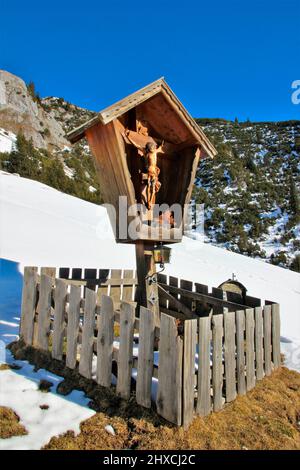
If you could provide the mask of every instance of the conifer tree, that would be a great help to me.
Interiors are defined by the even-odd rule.
[[[290,189],[289,206],[292,216],[294,222],[297,223],[300,219],[300,204],[299,195],[293,178],[291,174],[290,177]]]

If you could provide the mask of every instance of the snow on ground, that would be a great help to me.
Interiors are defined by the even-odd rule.
[[[0,152],[11,152],[15,143],[16,139],[16,135],[14,133],[10,132],[7,131],[1,128],[0,129]]]
[[[3,346],[17,337],[18,333],[23,268],[27,265],[134,269],[135,265],[134,247],[115,243],[107,214],[104,208],[62,193],[43,184],[0,171],[0,362],[1,358],[1,340]],[[183,242],[172,246],[171,264],[167,266],[166,273],[212,286],[217,286],[234,274],[248,289],[249,295],[279,302],[281,307],[282,337],[282,350],[286,355],[286,362],[289,367],[300,370],[300,275],[272,265],[218,248],[198,240],[184,238]],[[94,413],[86,407],[88,401],[81,392],[75,392],[66,398],[56,395],[54,386],[51,393],[43,394],[36,389],[39,379],[51,376],[55,385],[61,379],[45,371],[33,372],[32,367],[25,362],[18,361],[23,367],[19,370],[0,372],[0,405],[10,406],[18,413],[22,422],[29,431],[29,435],[0,441],[0,448],[39,448],[53,435],[72,429],[78,431],[79,422]],[[39,404],[50,404],[49,410],[40,410]],[[7,353],[6,362],[12,362],[13,358]]]
[[[94,412],[86,406],[90,400],[85,397],[83,392],[75,391],[66,397],[56,394],[55,390],[62,378],[44,370],[33,372],[33,367],[26,361],[16,361],[8,350],[5,350],[5,345],[18,338],[20,314],[20,304],[22,284],[22,276],[18,268],[18,263],[1,259],[0,264],[0,364],[4,362],[21,366],[20,370],[8,370],[0,372],[0,406],[6,406],[12,408],[20,417],[20,421],[28,431],[28,435],[13,437],[9,439],[0,439],[0,450],[7,449],[39,449],[49,441],[52,436],[71,430],[78,434],[80,422],[92,416]],[[38,390],[38,386],[41,379],[48,380],[54,384],[50,393],[43,393]],[[39,407],[45,404],[49,406],[49,410],[43,410]],[[3,221],[1,214],[1,226]]]

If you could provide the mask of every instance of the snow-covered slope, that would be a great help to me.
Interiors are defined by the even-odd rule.
[[[11,152],[13,149],[16,139],[16,135],[13,133],[0,128],[0,152]]]
[[[134,246],[115,244],[107,214],[104,208],[67,195],[40,183],[0,171],[0,256],[2,260],[0,266],[0,339],[6,343],[14,339],[18,333],[22,279],[21,275],[24,265],[112,268],[135,269]],[[249,295],[279,302],[281,306],[282,336],[282,351],[286,353],[287,364],[291,367],[300,369],[300,275],[296,273],[209,245],[185,237],[182,243],[173,246],[171,264],[166,268],[166,273],[212,286],[217,286],[234,273],[241,282],[247,286]],[[27,366],[21,369],[20,373],[9,371],[0,373],[0,405],[6,404],[17,409],[22,419],[31,432],[29,436],[6,441],[5,446],[32,448],[34,440],[47,421],[38,406],[43,398],[31,381],[37,381],[48,372],[34,373],[31,367]],[[77,405],[56,395],[51,398],[52,412],[57,414],[55,424],[48,431],[46,436],[39,439],[37,445],[41,445],[49,439],[49,435],[78,428],[78,424],[91,411],[84,407],[86,400],[80,395],[75,394],[74,399]],[[28,412],[23,417],[20,403],[24,396],[23,392],[26,387],[32,392],[34,404],[35,424],[32,429]],[[63,403],[65,413],[56,413]]]
[[[38,182],[0,172],[0,201],[1,215],[0,238],[0,257],[20,263],[21,267],[25,265],[113,268],[135,269],[134,247],[115,243],[105,208],[101,207],[62,193]],[[184,238],[183,243],[173,245],[171,264],[167,266],[167,273],[212,286],[217,286],[233,274],[249,289],[247,294],[280,302],[282,317],[282,335],[300,337],[300,275],[296,273],[250,258],[224,250],[200,241]]]

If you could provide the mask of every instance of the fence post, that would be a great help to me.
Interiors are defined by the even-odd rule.
[[[272,353],[274,368],[278,368],[279,367],[281,362],[280,353],[280,315],[279,304],[275,303],[273,304],[272,305]]]
[[[25,267],[24,270],[23,288],[22,295],[21,317],[20,336],[28,346],[33,344],[34,321],[37,295],[37,275],[38,267]]]
[[[183,338],[179,335],[177,321],[174,317],[161,313],[160,336],[158,378],[157,409],[158,413],[167,420],[177,425],[182,425],[182,370],[183,348]]]
[[[72,285],[70,290],[69,309],[68,315],[67,334],[67,339],[66,362],[66,366],[72,369],[76,368],[77,356],[77,349],[79,328],[80,316],[81,291],[81,287],[79,286]]]
[[[197,331],[197,319],[190,320],[185,320],[184,323],[183,350],[183,380],[182,387],[183,391],[182,414],[182,423],[184,427],[188,426],[192,420],[194,415],[195,384],[195,357],[196,353]]]
[[[198,355],[198,386],[197,409],[197,413],[203,416],[208,415],[211,411],[211,370],[210,365],[211,343],[211,316],[207,316],[199,318],[199,337],[198,346],[199,350]]]
[[[262,307],[256,307],[255,310],[255,347],[256,369],[256,376],[257,380],[261,380],[264,376],[264,369],[263,364],[264,360],[263,337],[263,322]]]
[[[133,360],[133,342],[134,330],[135,312],[135,308],[132,304],[125,302],[121,302],[120,323],[120,341],[118,357],[118,368],[117,387],[117,391],[123,398],[127,399],[130,397],[131,383],[131,376]]]
[[[96,297],[96,292],[87,288],[85,295],[84,321],[83,325],[82,340],[79,368],[79,373],[86,378],[90,379],[92,375],[93,342],[94,336],[95,319]]]
[[[53,282],[52,278],[45,274],[41,274],[40,281],[39,309],[38,314],[38,325],[37,334],[36,347],[47,351],[49,346],[50,319],[51,313],[52,287]]]
[[[114,340],[114,308],[113,299],[106,295],[102,295],[99,319],[98,324],[97,349],[97,382],[102,386],[107,387],[111,387],[112,373],[113,342]]]
[[[264,323],[264,349],[265,371],[265,375],[268,376],[270,375],[272,370],[271,363],[271,308],[273,308],[269,304],[264,306],[264,319],[263,317]]]
[[[223,321],[223,314],[212,315],[213,333],[213,364],[212,368],[213,372],[213,405],[214,411],[219,411],[223,406],[222,390],[223,386]]]
[[[247,392],[254,388],[256,380],[255,379],[255,360],[254,337],[254,309],[246,309],[245,313],[246,315],[246,376]]]
[[[236,327],[237,349],[237,372],[238,394],[241,395],[245,395],[246,391],[245,367],[245,341],[244,337],[245,325],[245,310],[237,310],[236,313]]]
[[[139,333],[139,341],[138,364],[137,372],[136,395],[137,403],[145,407],[150,408],[151,406],[151,394],[152,378],[153,366],[154,344],[155,318],[152,311],[142,306],[140,308]]]
[[[224,348],[225,370],[225,378],[226,402],[233,401],[236,397],[236,352],[235,329],[235,312],[224,312]]]
[[[66,301],[67,289],[67,285],[64,280],[60,279],[56,279],[54,299],[55,299],[54,317],[53,330],[52,353],[52,357],[55,359],[60,360],[62,359],[63,351],[63,344],[64,334],[65,320]]]

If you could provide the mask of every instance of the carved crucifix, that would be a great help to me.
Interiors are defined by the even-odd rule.
[[[139,156],[144,157],[145,169],[141,174],[141,195],[142,203],[146,206],[148,210],[152,209],[156,201],[156,193],[160,190],[161,184],[159,180],[159,176],[160,170],[157,165],[157,156],[159,153],[163,154],[164,141],[158,146],[154,139],[147,135],[143,135],[137,132],[126,130],[124,136],[126,140],[137,148]]]

